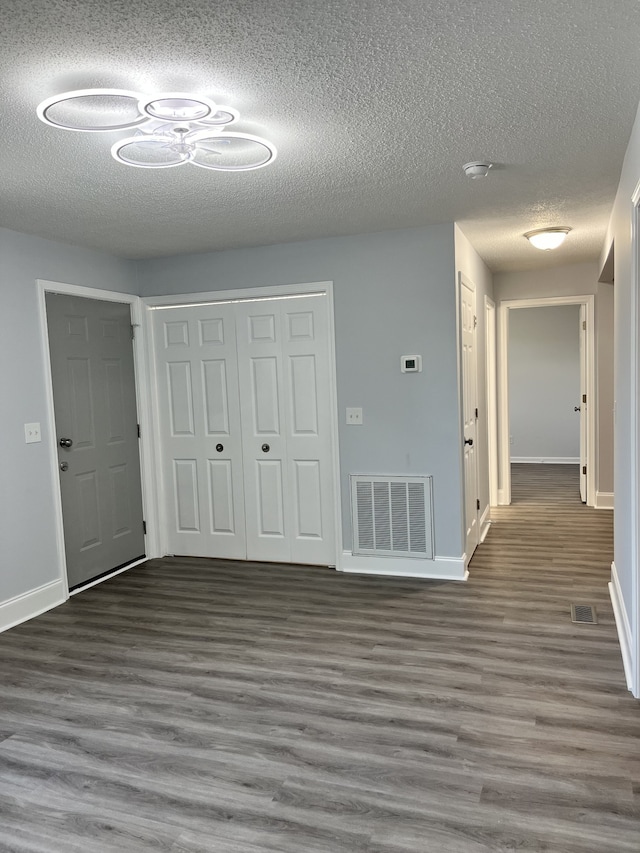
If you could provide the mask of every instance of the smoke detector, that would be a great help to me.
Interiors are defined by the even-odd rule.
[[[475,179],[487,176],[489,171],[493,164],[485,161],[476,161],[468,163],[463,166],[463,170],[466,176]]]

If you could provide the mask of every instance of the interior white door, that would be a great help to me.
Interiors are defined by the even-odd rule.
[[[154,331],[158,373],[158,398],[167,521],[168,548],[172,554],[245,559],[246,555],[242,467],[242,443],[238,389],[235,317],[232,305],[206,305],[155,311],[156,321]]]
[[[247,557],[251,559],[328,565],[334,562],[334,540],[330,400],[328,315],[325,294],[240,303],[237,307],[237,337],[243,440]]]
[[[464,465],[465,553],[468,561],[479,543],[478,478],[477,469],[477,396],[476,333],[475,290],[461,279],[460,284],[460,309],[462,396],[464,455]]]
[[[588,475],[587,462],[587,408],[591,403],[587,396],[587,346],[586,315],[586,306],[581,304],[580,309],[580,402],[579,406],[580,424],[580,496],[583,503],[587,502],[587,479]]]

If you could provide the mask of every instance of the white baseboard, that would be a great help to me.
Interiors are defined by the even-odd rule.
[[[614,493],[610,492],[601,492],[597,491],[595,498],[595,503],[594,505],[596,509],[603,509],[614,510]]]
[[[64,582],[60,579],[36,588],[28,592],[0,603],[0,632],[4,631],[32,618],[63,603],[66,600]]]
[[[484,510],[481,517],[480,522],[480,544],[484,542],[489,531],[491,524],[491,519],[489,519],[490,506],[488,504]]]
[[[512,463],[541,464],[572,464],[579,465],[580,461],[579,457],[515,457],[516,456],[510,458]]]
[[[615,563],[611,563],[611,580],[608,585],[618,634],[627,686],[629,690],[632,690],[633,681],[632,674],[632,635],[630,626],[622,595],[616,568]]]
[[[355,555],[349,551],[343,551],[341,565],[336,570],[348,573],[401,577],[462,581],[467,580],[468,574],[465,565],[465,559],[464,555],[458,558],[436,556],[433,560],[395,557],[386,557]]]

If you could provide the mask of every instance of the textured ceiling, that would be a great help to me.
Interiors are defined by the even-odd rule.
[[[519,269],[598,256],[640,94],[640,4],[635,0],[534,0],[503,2],[496,0],[246,0],[3,0],[0,34],[0,174],[0,224],[13,229],[107,251],[124,257],[141,258],[457,221],[493,270]],[[235,129],[264,136],[276,143],[280,155],[272,166],[249,173],[217,173],[190,167],[156,171],[127,168],[112,161],[108,148],[120,134],[72,134],[40,124],[34,112],[41,99],[65,90],[98,86],[141,90],[191,90],[238,108],[243,116]],[[564,246],[554,254],[541,253],[529,246],[522,232],[550,224],[574,228]],[[460,170],[466,161],[484,158],[496,163],[487,179],[471,181]]]

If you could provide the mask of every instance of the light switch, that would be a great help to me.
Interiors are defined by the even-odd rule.
[[[361,425],[363,422],[363,412],[362,408],[357,407],[355,408],[351,407],[346,409],[346,423],[350,425]]]
[[[28,423],[24,425],[25,435],[25,443],[32,443],[41,442],[41,427],[40,423]]]

